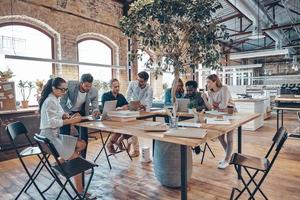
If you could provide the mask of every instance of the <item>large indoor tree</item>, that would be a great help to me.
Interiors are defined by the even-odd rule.
[[[135,46],[142,51],[136,49],[132,51],[131,58],[136,59],[140,58],[142,53],[147,52],[150,57],[146,65],[157,74],[166,71],[171,71],[175,77],[172,89],[172,94],[173,102],[176,102],[175,92],[180,73],[185,73],[190,71],[191,67],[197,67],[200,63],[204,67],[215,69],[219,67],[220,53],[217,38],[225,37],[224,28],[226,27],[218,26],[217,21],[213,16],[216,11],[223,6],[216,0],[137,0],[132,3],[129,10],[128,15],[123,17],[120,21],[120,26],[125,35],[133,39]]]

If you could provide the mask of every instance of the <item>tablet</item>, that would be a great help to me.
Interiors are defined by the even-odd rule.
[[[129,110],[134,111],[135,111],[139,110],[141,103],[138,99],[137,101],[130,101],[128,107],[129,105]]]

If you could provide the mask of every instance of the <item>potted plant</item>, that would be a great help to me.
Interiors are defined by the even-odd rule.
[[[20,80],[18,84],[19,89],[20,87],[21,96],[22,94],[22,98],[21,105],[22,103],[22,108],[28,108],[29,104],[28,106],[29,101],[28,100],[31,94],[31,92],[34,87],[33,83],[29,81],[24,81]]]
[[[7,81],[14,76],[12,71],[9,67],[8,69],[4,71],[0,71],[0,82],[6,82]]]
[[[127,16],[123,17],[120,21],[120,27],[127,37],[132,39],[132,45],[142,51],[133,48],[130,58],[135,62],[137,58],[141,58],[145,51],[150,57],[145,65],[155,74],[167,71],[171,71],[174,75],[174,83],[172,86],[173,112],[176,113],[176,90],[180,73],[184,74],[191,71],[200,64],[205,67],[214,69],[219,68],[220,48],[217,39],[229,37],[224,31],[226,26],[218,26],[217,19],[213,18],[213,14],[223,6],[216,0],[187,0],[165,1],[143,0],[135,0],[131,5]],[[164,185],[171,187],[180,187],[180,155],[180,145],[173,144],[159,141],[155,141],[155,147],[154,168],[155,174],[159,181]],[[187,153],[188,161],[188,179],[190,178],[192,169],[191,156],[191,151],[189,148]]]
[[[39,101],[41,97],[41,93],[44,85],[44,80],[39,80],[38,78],[35,82],[36,88],[36,94],[35,94],[37,101]]]

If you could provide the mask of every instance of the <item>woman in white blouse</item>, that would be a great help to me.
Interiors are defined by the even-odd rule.
[[[77,123],[81,121],[81,116],[79,115],[74,116],[70,117],[67,113],[64,112],[59,102],[59,98],[63,96],[66,92],[68,88],[65,80],[59,77],[50,80],[45,85],[41,94],[41,98],[39,102],[40,113],[41,115],[40,126],[41,132],[39,134],[47,138],[52,142],[59,154],[62,161],[66,160],[70,160],[79,157],[81,151],[85,149],[86,145],[84,141],[72,136],[59,134],[59,128],[66,124],[70,124]],[[75,184],[76,188],[79,193],[83,193],[83,189],[82,178],[81,174],[74,176]]]
[[[206,78],[208,91],[208,102],[206,96],[204,99],[206,105],[209,110],[217,110],[223,112],[227,112],[228,106],[234,107],[234,103],[231,96],[230,92],[227,86],[222,84],[219,78],[216,74],[211,74],[213,75],[210,75]],[[229,164],[229,160],[231,156],[233,148],[233,131],[230,132],[224,135],[218,137],[219,140],[226,153],[224,159],[219,162],[218,168],[223,169],[225,169]],[[226,141],[225,139],[226,136]]]

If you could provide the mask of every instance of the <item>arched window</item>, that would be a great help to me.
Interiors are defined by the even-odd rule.
[[[87,39],[78,42],[78,58],[79,62],[84,62],[101,64],[112,65],[112,50],[109,46],[102,42],[98,40],[92,39]],[[112,69],[107,67],[89,66],[79,66],[79,78],[82,74],[87,73],[91,73],[93,76],[95,80],[101,80],[99,81],[109,82],[112,78]]]
[[[45,58],[52,59],[53,57],[53,40],[50,36],[36,28],[29,26],[21,24],[14,24],[2,25],[0,24],[0,56],[3,60],[0,62],[0,71],[5,70],[9,68],[13,71],[14,77],[10,80],[15,81],[16,100],[19,101],[23,100],[22,96],[20,92],[20,88],[17,86],[20,80],[24,81],[28,81],[32,82],[35,87],[36,80],[44,80],[45,83],[49,79],[52,74],[52,65],[53,64],[49,63],[30,61],[7,59],[3,59],[6,54],[11,55]],[[36,87],[31,91],[31,95],[29,97],[29,105],[38,105]]]

